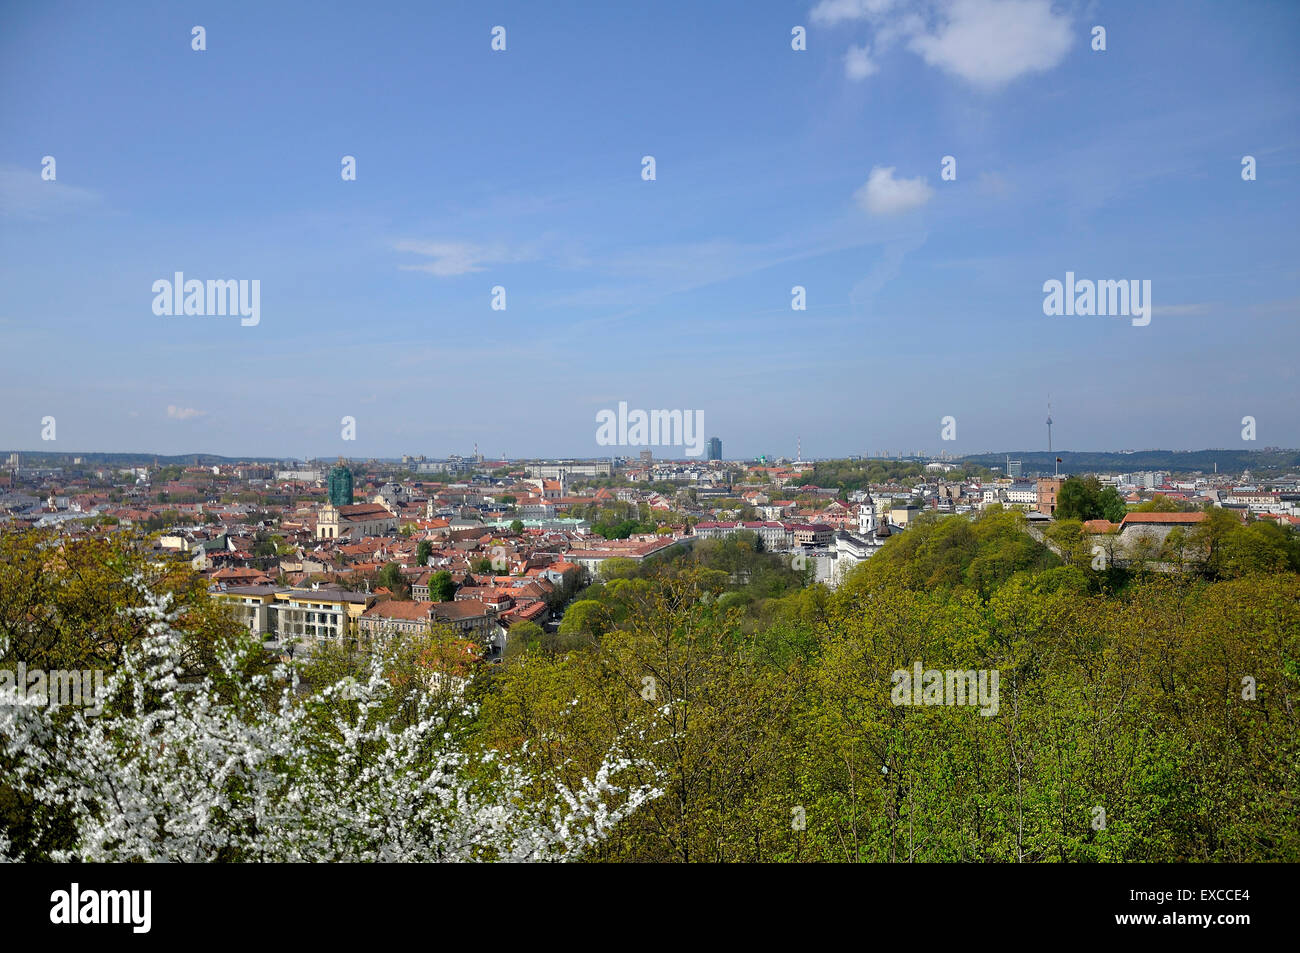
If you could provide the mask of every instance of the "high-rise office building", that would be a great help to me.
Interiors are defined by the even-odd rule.
[[[708,460],[713,461],[718,461],[722,460],[722,443],[720,438],[715,436],[710,438],[708,448]]]
[[[353,478],[351,472],[344,466],[340,458],[339,464],[330,470],[328,478],[328,496],[331,504],[336,507],[354,504],[353,491]]]

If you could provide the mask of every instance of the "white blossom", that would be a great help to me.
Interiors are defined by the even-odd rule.
[[[372,658],[367,677],[343,681],[306,697],[297,691],[294,670],[281,664],[269,676],[242,676],[258,645],[250,640],[221,646],[212,669],[201,682],[184,684],[178,679],[183,642],[169,596],[155,594],[137,577],[145,605],[132,611],[148,623],[142,644],[124,648],[122,664],[105,682],[99,716],[0,699],[0,752],[18,760],[16,787],[45,806],[70,812],[75,824],[75,847],[52,853],[55,861],[540,861],[570,860],[605,836],[614,825],[661,792],[649,785],[619,782],[647,765],[609,753],[593,776],[572,787],[531,777],[498,753],[470,754],[459,748],[444,719],[422,695],[413,721],[401,726],[381,714],[392,687],[385,675],[385,658]],[[11,848],[0,834],[0,858]]]

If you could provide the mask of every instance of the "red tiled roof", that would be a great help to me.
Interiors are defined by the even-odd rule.
[[[390,600],[376,604],[362,614],[362,618],[383,619],[421,620],[430,618],[430,609],[436,604],[431,602],[409,602]]]
[[[376,504],[353,504],[337,507],[341,516],[351,518],[363,518],[367,517],[384,518],[393,516],[384,506]]]
[[[436,617],[448,621],[482,616],[487,614],[488,608],[483,602],[476,600],[461,600],[452,602],[438,603],[433,603],[433,612]]]
[[[1121,522],[1121,526],[1138,523],[1149,524],[1185,524],[1201,522],[1205,519],[1205,512],[1173,512],[1165,513],[1145,512],[1143,513],[1127,513]]]
[[[1083,522],[1082,527],[1084,532],[1094,534],[1107,533],[1117,528],[1121,524],[1113,523],[1105,519],[1091,519]]]

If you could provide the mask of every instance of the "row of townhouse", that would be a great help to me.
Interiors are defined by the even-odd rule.
[[[505,649],[507,626],[501,615],[512,606],[510,599],[493,595],[489,601],[476,598],[457,599],[451,602],[411,602],[391,600],[377,603],[364,611],[358,622],[358,636],[363,641],[381,642],[398,634],[417,634],[437,625],[449,626],[462,637],[485,647],[487,655],[499,657]]]
[[[1300,515],[1300,498],[1295,494],[1285,494],[1279,491],[1269,491],[1233,489],[1224,493],[1221,498],[1221,504],[1231,506],[1244,507],[1252,513],[1265,513],[1295,515]]]
[[[379,600],[379,595],[338,589],[293,589],[271,586],[231,586],[211,591],[212,598],[230,610],[251,633],[267,641],[307,646],[351,640],[361,642],[386,639],[396,634],[417,634],[436,624],[445,624],[463,636],[487,647],[489,654],[499,655],[504,650],[507,626],[519,617],[545,622],[545,602],[539,602],[540,608],[518,607],[510,597],[494,593],[486,599],[466,598],[450,602]],[[526,613],[507,614],[515,608],[529,608]]]
[[[693,541],[693,537],[673,537],[661,536],[648,538],[643,536],[622,540],[604,540],[596,537],[583,543],[583,548],[574,548],[563,554],[566,561],[591,574],[598,574],[606,561],[613,559],[625,559],[640,562],[663,556],[679,548],[689,547]]]
[[[727,522],[707,521],[696,524],[694,531],[696,536],[703,539],[714,539],[727,537],[742,531],[753,532],[758,536],[765,550],[771,552],[784,552],[799,548],[831,546],[836,528],[825,523],[801,523],[778,521],[745,521]]]
[[[1034,482],[1023,481],[1003,484],[987,484],[982,487],[982,501],[984,505],[1000,504],[1010,506],[1024,505],[1033,506],[1037,504],[1038,500],[1037,486]]]

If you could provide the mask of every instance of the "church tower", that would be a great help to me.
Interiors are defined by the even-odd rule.
[[[866,499],[859,504],[858,517],[860,535],[869,538],[875,533],[875,508],[873,499],[868,495]]]

